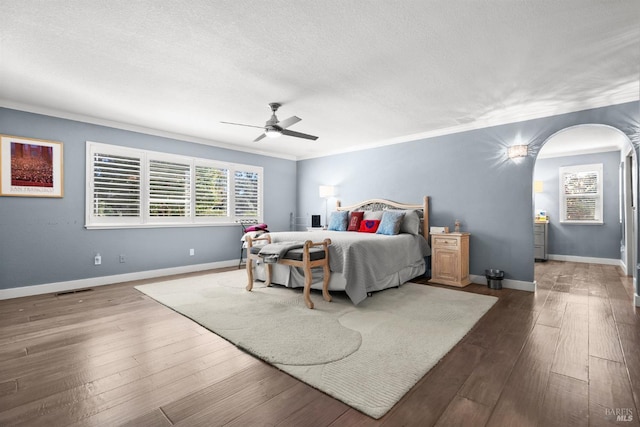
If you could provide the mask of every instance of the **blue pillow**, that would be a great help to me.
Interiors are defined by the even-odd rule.
[[[375,234],[394,235],[398,234],[405,214],[405,212],[391,211],[384,211],[381,222]]]
[[[346,231],[348,226],[349,211],[336,211],[331,213],[328,230],[341,231]]]

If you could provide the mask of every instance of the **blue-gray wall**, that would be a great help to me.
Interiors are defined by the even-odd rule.
[[[548,240],[548,254],[615,259],[620,259],[621,255],[622,228],[619,205],[620,199],[620,191],[619,178],[621,155],[620,150],[611,152],[542,159],[538,159],[535,165],[534,180],[543,181],[543,192],[535,194],[535,210],[545,209],[550,217]],[[585,225],[560,223],[559,178],[559,167],[603,163],[603,225]]]
[[[409,203],[420,202],[424,194],[431,197],[430,219],[431,225],[452,227],[457,218],[462,222],[462,230],[471,232],[470,251],[470,273],[483,276],[485,268],[497,268],[505,270],[506,278],[530,282],[534,279],[532,182],[535,158],[540,148],[551,135],[566,127],[590,123],[611,125],[628,135],[637,150],[640,137],[640,103],[634,102],[619,105],[430,138],[396,145],[302,161],[298,162],[298,211],[302,213],[324,213],[324,201],[318,197],[318,185],[337,185],[338,198],[347,205],[369,198],[378,197]],[[506,147],[516,143],[529,144],[531,155],[516,162],[506,158]]]
[[[505,269],[507,279],[533,281],[532,179],[536,153],[545,141],[557,131],[573,125],[592,123],[614,126],[629,136],[637,152],[640,141],[640,102],[625,104],[493,127],[356,152],[296,162],[219,148],[7,109],[0,109],[0,133],[64,142],[65,186],[63,199],[0,197],[0,289],[229,260],[238,257],[239,227],[214,227],[96,230],[84,230],[85,202],[85,140],[262,166],[265,174],[265,220],[274,231],[289,229],[289,213],[297,211],[297,216],[324,212],[325,203],[318,195],[318,186],[324,184],[337,185],[340,200],[346,205],[368,198],[381,197],[404,202],[419,202],[424,194],[431,197],[431,224],[452,227],[455,219],[461,220],[463,230],[471,232],[470,269],[472,274],[482,275],[486,267]],[[506,147],[516,142],[529,144],[532,155],[517,162],[506,159]],[[92,258],[97,251],[103,256],[103,265],[94,267]],[[123,252],[128,261],[121,265],[116,258]],[[188,257],[188,248],[196,248],[195,257]]]
[[[85,216],[86,140],[92,141],[217,160],[260,166],[264,168],[265,221],[274,230],[289,230],[289,214],[295,210],[296,185],[296,161],[257,155],[63,119],[0,108],[0,133],[19,136],[60,141],[64,143],[64,198],[0,197],[0,289],[112,275],[238,259],[241,230],[239,226],[90,230],[84,228]],[[96,251],[102,255],[102,265],[95,266],[93,260]],[[126,263],[119,263],[118,254],[126,254]],[[189,248],[195,248],[195,256],[189,256]]]

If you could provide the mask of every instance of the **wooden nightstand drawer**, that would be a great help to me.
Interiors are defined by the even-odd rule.
[[[457,247],[459,243],[459,239],[458,238],[441,236],[434,236],[433,239],[433,246],[446,247]]]

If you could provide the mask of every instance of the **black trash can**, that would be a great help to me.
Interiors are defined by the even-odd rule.
[[[488,287],[491,289],[495,289],[498,290],[502,289],[502,281],[504,277],[504,271],[496,269],[486,269],[485,272]]]

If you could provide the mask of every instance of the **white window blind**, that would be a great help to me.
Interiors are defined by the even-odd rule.
[[[261,167],[230,163],[207,159],[181,156],[92,142],[87,142],[86,224],[86,228],[107,228],[177,226],[231,224],[243,219],[252,219],[262,223],[262,183],[263,171]]]
[[[187,164],[151,159],[148,164],[149,176],[149,207],[148,211],[150,217],[190,217],[191,213],[191,166]]]
[[[93,215],[100,217],[139,217],[141,207],[140,180],[141,167],[139,158],[114,155],[103,153],[95,153],[93,157],[94,168],[93,179],[94,183],[93,200]]]
[[[584,165],[565,167],[560,167],[560,190],[561,222],[572,223],[589,223],[602,224],[603,220],[602,215],[603,198],[602,185],[602,164],[595,164],[591,165]]]
[[[229,199],[228,195],[229,187],[229,173],[228,169],[222,168],[202,166],[196,166],[195,173],[195,210],[196,217],[224,217],[228,216],[228,209]]]
[[[235,172],[234,179],[235,207],[235,216],[246,219],[251,218],[257,218],[260,210],[259,203],[260,203],[259,190],[259,177],[256,172],[244,171],[239,170]]]

